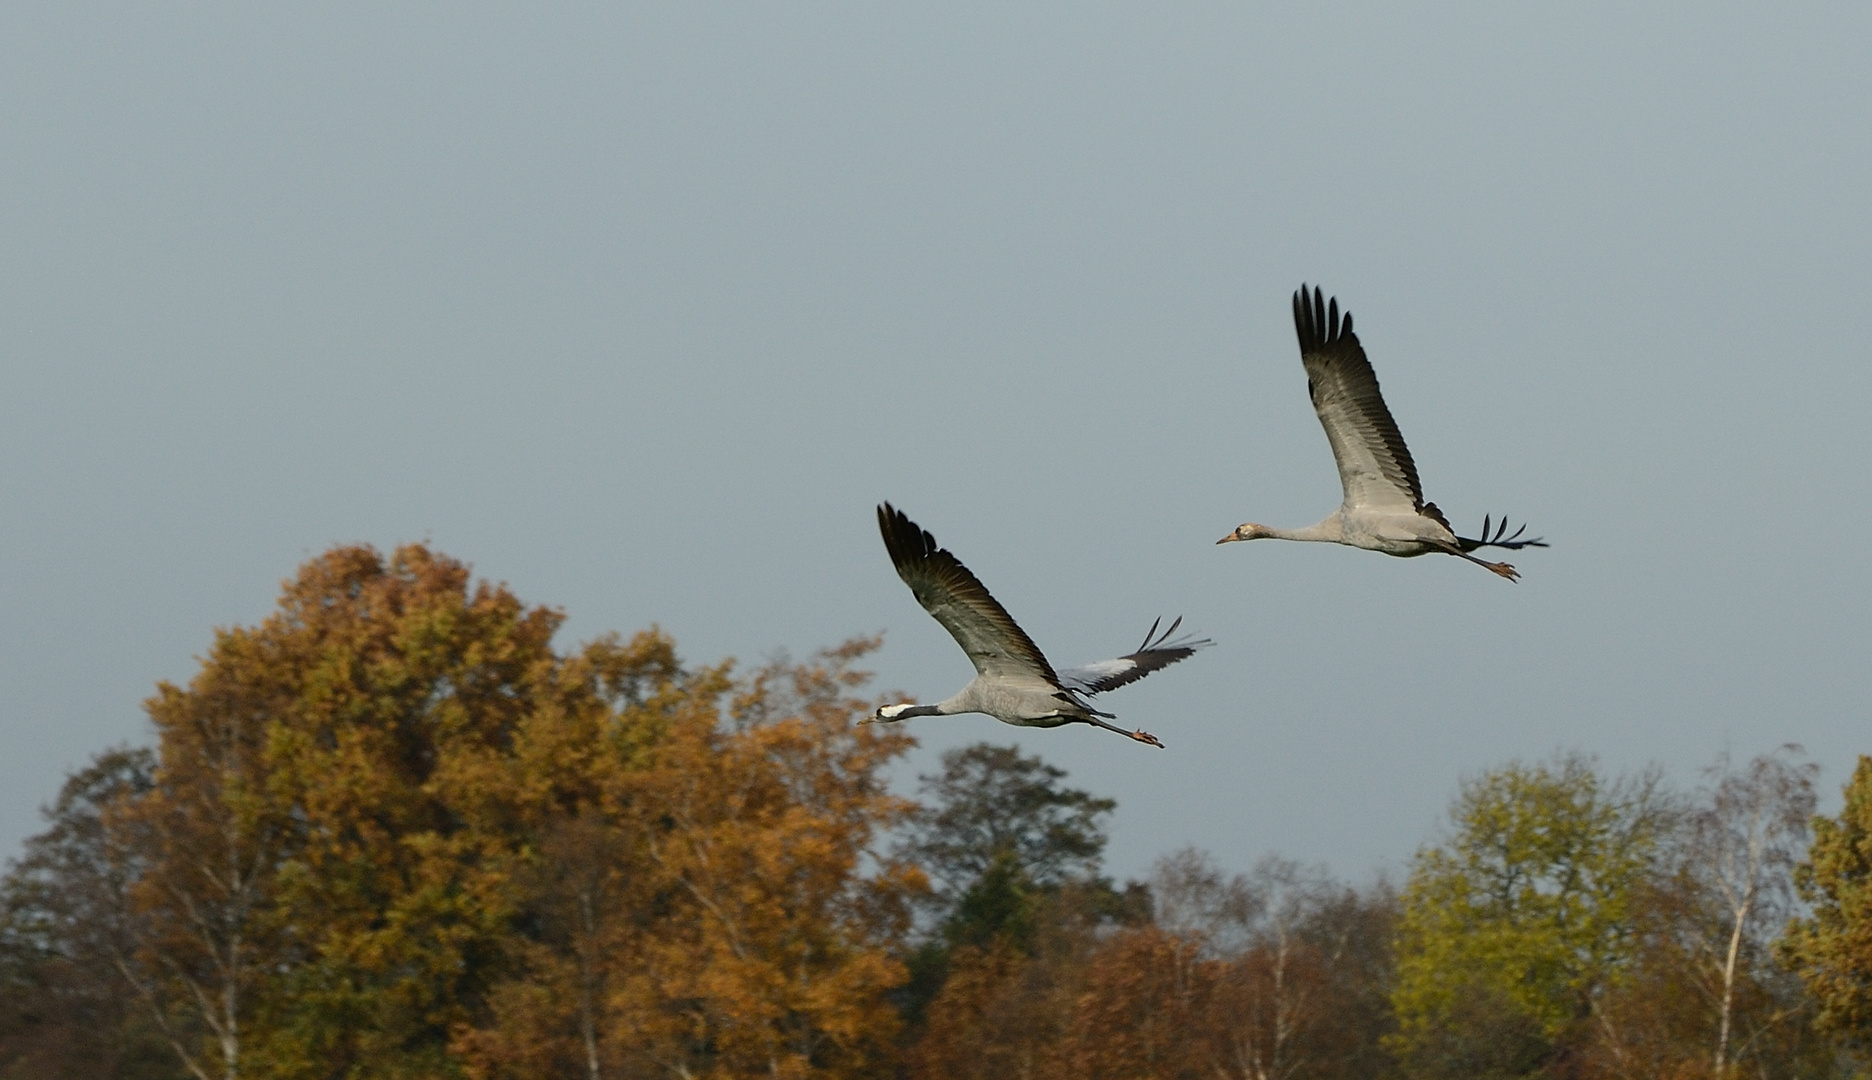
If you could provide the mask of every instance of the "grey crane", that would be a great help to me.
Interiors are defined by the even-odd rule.
[[[912,717],[980,712],[1015,726],[1049,728],[1075,723],[1091,724],[1161,748],[1163,743],[1143,730],[1129,731],[1108,722],[1115,716],[1092,709],[1084,698],[1131,683],[1212,644],[1209,640],[1172,639],[1181,622],[1180,617],[1160,634],[1155,620],[1140,649],[1121,657],[1056,672],[1037,646],[971,572],[950,551],[940,548],[933,536],[887,502],[877,508],[878,524],[894,567],[920,604],[947,630],[973,662],[978,676],[955,695],[935,704],[904,703],[881,706],[866,722],[898,722]]]
[[[1327,305],[1316,286],[1310,298],[1305,284],[1293,296],[1294,319],[1311,400],[1330,443],[1342,483],[1344,503],[1316,526],[1287,530],[1246,522],[1216,543],[1269,538],[1340,543],[1404,558],[1439,552],[1461,557],[1514,582],[1519,576],[1512,564],[1482,560],[1469,553],[1486,546],[1513,550],[1549,546],[1540,538],[1521,539],[1525,525],[1509,536],[1505,517],[1491,532],[1492,520],[1486,515],[1480,539],[1459,537],[1436,505],[1425,501],[1414,461],[1380,393],[1375,374],[1353,330],[1349,309],[1341,319],[1336,297]]]

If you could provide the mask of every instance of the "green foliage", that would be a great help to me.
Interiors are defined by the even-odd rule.
[[[1872,756],[1862,756],[1845,791],[1845,804],[1837,818],[1816,817],[1813,823],[1814,837],[1807,860],[1796,868],[1795,881],[1802,899],[1811,907],[1811,915],[1792,921],[1783,944],[1784,953],[1820,1006],[1817,1025],[1859,1051],[1872,1050]]]
[[[1397,982],[1391,998],[1400,1027],[1392,1045],[1421,1075],[1520,1074],[1539,1061],[1535,1043],[1551,1047],[1568,1027],[1592,1014],[1594,998],[1630,957],[1629,912],[1648,874],[1667,818],[1652,775],[1613,784],[1601,778],[1589,758],[1569,754],[1542,765],[1513,764],[1465,782],[1451,810],[1452,834],[1445,843],[1419,851],[1404,893],[1397,940]],[[1480,1058],[1465,1058],[1449,1048],[1487,1046]]]
[[[1111,887],[1097,876],[1106,839],[1102,820],[1114,810],[1116,802],[1060,785],[1068,774],[1036,757],[1022,756],[1017,746],[997,746],[983,742],[945,753],[941,774],[920,776],[926,801],[898,849],[899,856],[922,866],[940,885],[930,899],[939,912],[939,930],[945,943],[982,946],[1003,935],[1024,949],[1030,945],[1035,904],[1067,883]]]
[[[1036,888],[1010,850],[997,853],[978,879],[961,893],[943,927],[945,940],[951,945],[986,946],[998,937],[1005,937],[1021,948],[1027,948],[1032,939]]]
[[[1009,863],[1024,881],[1041,890],[1096,875],[1106,840],[1102,820],[1114,810],[1116,802],[1058,785],[1068,774],[1038,758],[1021,755],[1017,746],[996,746],[985,742],[945,753],[941,774],[920,776],[926,807],[917,818],[903,851],[924,865],[942,887],[942,894],[952,901],[986,876],[997,862]]]

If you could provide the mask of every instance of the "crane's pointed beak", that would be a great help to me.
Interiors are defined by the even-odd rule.
[[[1224,544],[1229,542],[1241,540],[1242,539],[1237,532],[1234,532],[1216,541],[1216,545]]]

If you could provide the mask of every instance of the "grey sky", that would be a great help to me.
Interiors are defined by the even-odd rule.
[[[12,6],[0,19],[0,715],[0,851],[14,851],[67,770],[110,743],[148,737],[139,705],[158,679],[187,680],[214,627],[259,620],[296,564],[335,542],[429,540],[532,601],[568,610],[563,643],[660,624],[691,660],[761,659],[886,629],[878,684],[934,700],[965,682],[968,662],[890,572],[871,508],[888,497],[961,556],[1062,665],[1131,648],[1156,614],[1179,614],[1219,647],[1105,700],[1169,744],[1161,753],[1091,729],[1022,733],[982,717],[922,719],[908,776],[949,745],[1014,737],[1120,804],[1112,864],[1122,874],[1191,842],[1238,867],[1275,850],[1354,876],[1403,861],[1433,831],[1459,776],[1514,758],[1580,746],[1620,769],[1656,759],[1685,781],[1725,745],[1741,757],[1797,740],[1823,765],[1830,807],[1858,752],[1869,752],[1872,388],[1863,322],[1872,285],[1872,7],[1699,5],[1175,6],[612,6]],[[1306,402],[1287,299],[1305,279],[1349,305],[1432,497],[1465,529],[1504,511],[1552,539],[1515,587],[1451,558],[1402,561],[1330,546],[1212,543],[1242,521],[1310,525],[1339,498],[1327,445]]]

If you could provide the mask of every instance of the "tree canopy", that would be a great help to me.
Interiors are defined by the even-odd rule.
[[[341,547],[307,563],[260,626],[221,631],[188,686],[161,685],[147,707],[159,738],[154,753],[109,756],[73,782],[31,860],[9,877],[19,935],[84,954],[120,979],[109,1001],[155,1034],[194,1077],[532,1075],[570,1052],[586,1075],[659,1067],[698,1077],[763,1072],[800,1077],[857,1075],[891,1060],[897,1018],[882,995],[905,977],[891,950],[925,881],[919,871],[873,855],[874,840],[908,812],[879,771],[909,744],[902,735],[854,723],[872,704],[851,694],[865,679],[851,665],[876,644],[858,640],[797,665],[775,665],[738,678],[727,665],[686,671],[661,633],[597,640],[566,656],[551,647],[560,614],[523,604],[503,587],[472,582],[467,566],[415,544],[386,558],[367,548]],[[54,897],[84,898],[84,910],[58,908]]]
[[[1394,1045],[1423,1072],[1518,1075],[1538,1065],[1567,1028],[1592,1016],[1597,996],[1631,959],[1631,914],[1668,823],[1655,774],[1607,782],[1588,758],[1570,753],[1547,763],[1509,765],[1464,782],[1450,812],[1451,833],[1446,841],[1419,851],[1402,897],[1394,1001],[1400,1027]]]
[[[1812,818],[1814,769],[1792,746],[1736,766],[1722,755],[1701,788],[1673,793],[1654,771],[1613,779],[1582,753],[1499,767],[1462,782],[1443,838],[1418,852],[1401,892],[1381,879],[1359,888],[1277,855],[1233,875],[1196,850],[1167,855],[1145,881],[1113,882],[1102,863],[1115,802],[1069,785],[1067,773],[1017,746],[982,743],[948,752],[911,801],[892,791],[890,770],[912,743],[900,728],[864,724],[871,637],[752,669],[686,662],[657,628],[558,647],[559,611],[529,604],[424,544],[389,552],[342,545],[305,563],[258,625],[218,630],[186,684],[159,684],[147,704],[155,745],[109,749],[72,774],[0,884],[0,1079],[469,1078],[905,1080],[1382,1080],[1389,1077],[1838,1078],[1872,1024],[1872,758],[1862,758],[1838,818]]]
[[[1861,1049],[1872,1050],[1872,756],[1861,756],[1845,791],[1845,803],[1837,818],[1814,818],[1814,837],[1808,859],[1797,868],[1795,882],[1811,913],[1791,924],[1784,949],[1819,1004],[1818,1024]]]

